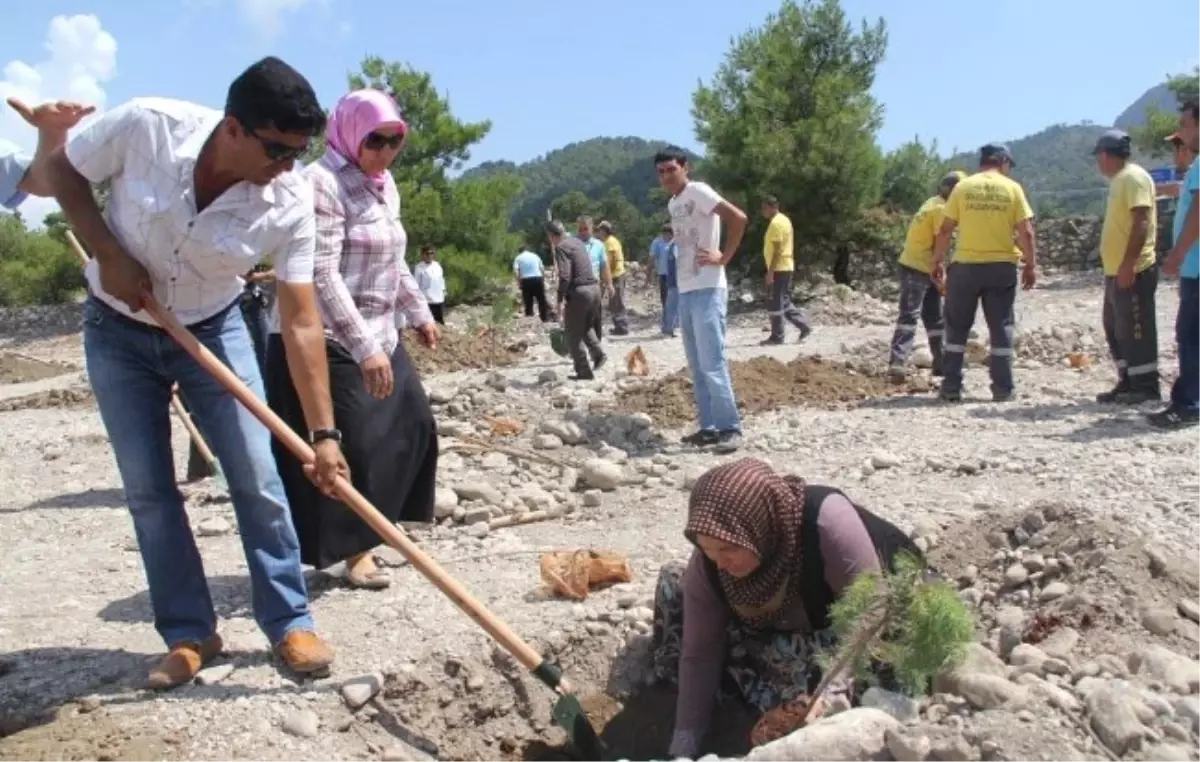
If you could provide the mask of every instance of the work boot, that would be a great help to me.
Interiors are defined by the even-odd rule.
[[[805,326],[799,329],[799,334],[797,339],[797,343],[801,343],[805,341],[811,334],[813,329],[809,326]]]
[[[605,353],[600,353],[597,357],[593,358],[593,369],[598,370],[606,363],[607,357]]]
[[[890,384],[897,385],[902,385],[906,383],[907,379],[907,374],[904,368],[900,367],[893,367],[888,369],[887,380]]]
[[[200,642],[188,641],[175,644],[154,668],[149,672],[145,687],[155,690],[170,689],[191,681],[201,669],[219,655],[223,647],[222,639],[215,633]]]
[[[962,401],[962,392],[959,390],[948,390],[944,388],[939,391],[938,397],[941,401],[955,403]]]
[[[1132,388],[1117,394],[1114,402],[1124,405],[1137,405],[1149,402],[1160,402],[1162,399],[1161,391],[1157,389],[1144,388],[1144,389]]]
[[[743,439],[741,431],[736,429],[719,431],[713,444],[714,452],[718,454],[730,454],[737,451],[740,447]]]
[[[302,675],[326,673],[333,661],[334,655],[331,649],[314,632],[305,630],[293,630],[285,635],[283,639],[275,645],[275,652],[291,670]]]
[[[1102,404],[1112,404],[1117,402],[1121,395],[1131,390],[1128,380],[1123,378],[1109,391],[1100,393],[1096,395],[1096,402]]]
[[[703,429],[681,438],[681,443],[687,445],[701,447],[713,445],[718,441],[719,435],[715,430],[709,429]]]
[[[784,342],[784,338],[779,336],[769,336],[758,344],[761,346],[773,346],[782,345]]]
[[[1164,409],[1147,415],[1147,420],[1153,427],[1161,429],[1179,429],[1200,424],[1200,411],[1181,408],[1173,404]]]

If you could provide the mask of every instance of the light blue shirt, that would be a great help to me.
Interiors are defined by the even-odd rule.
[[[523,251],[514,259],[514,271],[519,279],[533,278],[542,277],[544,272],[543,263],[539,255],[529,251]]]
[[[654,260],[656,273],[660,276],[667,276],[668,258],[671,244],[660,236],[654,239],[651,245],[651,254]]]
[[[0,204],[6,208],[12,210],[18,206],[27,198],[27,194],[18,190],[18,186],[30,167],[31,161],[28,157],[13,153],[0,155]]]
[[[600,274],[607,261],[607,254],[603,243],[597,238],[593,236],[584,242],[590,258],[593,270],[593,274],[596,278],[600,279]]]
[[[1200,189],[1200,157],[1197,157],[1188,170],[1179,193],[1178,203],[1173,222],[1173,241],[1178,241],[1182,233],[1184,224],[1197,193]],[[1186,255],[1180,271],[1180,277],[1187,278],[1200,278],[1200,241],[1196,241]]]

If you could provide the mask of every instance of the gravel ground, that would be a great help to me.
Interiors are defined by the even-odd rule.
[[[53,338],[25,329],[0,344],[32,384],[16,384],[18,371],[0,373],[0,425],[0,549],[7,561],[0,612],[0,759],[281,759],[552,758],[559,734],[549,727],[548,696],[495,651],[481,631],[393,553],[384,553],[397,580],[386,592],[351,591],[330,573],[311,572],[313,605],[319,626],[338,653],[332,677],[300,683],[274,668],[250,614],[249,590],[231,506],[212,483],[184,486],[228,651],[203,681],[157,697],[138,688],[159,650],[130,521],[100,418],[84,392],[79,337],[61,324]],[[648,317],[631,336],[605,339],[614,360],[592,384],[563,384],[569,365],[551,353],[539,327],[518,323],[530,348],[518,365],[428,376],[447,447],[439,477],[439,527],[417,532],[421,545],[518,632],[561,658],[583,690],[621,696],[632,689],[646,644],[648,606],[657,567],[689,552],[681,531],[690,481],[716,458],[673,445],[684,429],[660,430],[649,412],[622,409],[620,392],[647,383],[622,373],[624,353],[641,345],[655,379],[685,365],[680,342],[657,338]],[[1062,504],[1073,528],[1116,527],[1095,546],[1118,553],[1132,543],[1195,569],[1197,558],[1197,430],[1163,433],[1150,429],[1138,411],[1103,408],[1090,400],[1113,383],[1099,331],[1099,278],[1071,275],[1019,295],[1018,318],[1023,344],[1016,374],[1019,400],[992,404],[981,365],[968,370],[968,402],[945,407],[925,392],[830,406],[803,402],[749,417],[743,453],[832,485],[900,525],[937,538],[956,574],[973,565],[980,580],[1028,557],[1011,530],[1029,510]],[[917,729],[941,753],[990,758],[1098,758],[1099,747],[1082,725],[1043,703],[1015,715],[926,699]],[[845,291],[822,294],[812,304],[818,330],[802,346],[762,347],[764,315],[732,317],[727,346],[735,361],[768,356],[786,363],[801,354],[878,367],[890,335],[891,306]],[[635,579],[579,603],[552,599],[540,588],[538,551],[565,548],[606,548],[629,556]],[[1084,642],[1122,659],[1151,640],[1195,660],[1197,628],[1182,606],[1162,637],[1134,626],[1101,636],[1083,628]],[[1017,591],[971,580],[980,610],[980,641],[997,648],[994,618],[1006,603],[1029,609],[1042,603],[1036,579]],[[520,434],[493,440],[561,462],[561,466],[499,453],[453,452],[456,443],[495,431],[498,419],[515,421]],[[1130,757],[1172,742],[1196,758],[1195,717],[1181,732],[1157,729],[1120,753]],[[1158,304],[1163,367],[1173,366],[1174,287],[1163,287]],[[1182,583],[1156,590],[1169,612],[1198,593]],[[500,528],[497,519],[547,509],[553,520]],[[1090,575],[1073,582],[1102,598],[1121,582]],[[175,427],[177,473],[185,472],[186,433]],[[1068,352],[1088,354],[1093,364],[1078,371],[1067,365]],[[352,711],[361,693],[342,684],[363,677],[367,705]],[[38,360],[68,369],[46,381]],[[1008,530],[1009,546],[988,545],[987,536]],[[822,320],[822,314],[861,315],[861,320]],[[1129,552],[1129,576],[1144,566]]]

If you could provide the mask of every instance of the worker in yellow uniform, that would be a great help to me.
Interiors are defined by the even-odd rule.
[[[939,396],[944,401],[956,402],[962,399],[965,349],[978,307],[981,303],[990,338],[989,371],[993,401],[1002,402],[1011,399],[1014,391],[1012,338],[1019,263],[1021,286],[1030,290],[1036,283],[1036,245],[1032,210],[1021,185],[1009,177],[1015,164],[1007,145],[987,144],[980,151],[979,172],[959,181],[949,196],[943,211],[943,222],[934,248],[933,269],[935,280],[945,283],[945,340],[943,348],[943,379]],[[945,266],[945,259],[956,227],[958,231],[957,247],[952,264]]]
[[[889,363],[889,379],[896,383],[903,383],[907,376],[905,366],[914,346],[918,319],[924,324],[932,359],[932,375],[942,376],[944,323],[941,293],[932,277],[932,265],[934,245],[942,225],[946,200],[956,185],[967,174],[957,171],[946,174],[939,183],[936,194],[925,201],[917,211],[908,228],[904,248],[898,260],[900,285],[899,314],[891,345]]]
[[[804,312],[791,302],[791,290],[794,272],[794,235],[792,223],[786,215],[779,211],[779,201],[774,195],[768,195],[762,200],[761,211],[768,224],[764,239],[763,253],[766,267],[766,284],[769,295],[770,336],[761,343],[768,346],[782,344],[785,339],[783,320],[786,319],[799,330],[799,341],[803,341],[810,334],[812,329]]]
[[[1105,281],[1102,321],[1105,335],[1119,378],[1114,388],[1097,396],[1097,401],[1103,403],[1135,404],[1161,400],[1155,301],[1158,278],[1156,264],[1157,216],[1154,181],[1146,170],[1130,160],[1132,139],[1124,131],[1113,129],[1101,135],[1093,151],[1099,172],[1109,180],[1107,203],[1101,235],[1100,252]]]
[[[611,223],[607,221],[601,221],[596,227],[597,235],[604,245],[608,265],[611,275],[611,284],[608,308],[613,320],[613,335],[621,336],[629,334],[628,319],[625,303],[626,267],[622,244],[614,234]]]

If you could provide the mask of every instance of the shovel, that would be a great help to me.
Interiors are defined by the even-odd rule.
[[[552,709],[553,720],[566,732],[573,747],[585,760],[603,760],[603,748],[599,737],[558,665],[545,659],[498,618],[489,611],[427,554],[414,544],[402,530],[388,520],[344,478],[339,475],[335,488],[336,495],[389,545],[397,550],[426,578],[513,656],[525,668],[560,696]],[[260,421],[305,465],[313,463],[316,457],[310,446],[284,422],[231,371],[149,293],[143,308],[165,331],[250,412]],[[68,231],[66,236],[73,248],[83,251],[73,233]]]

